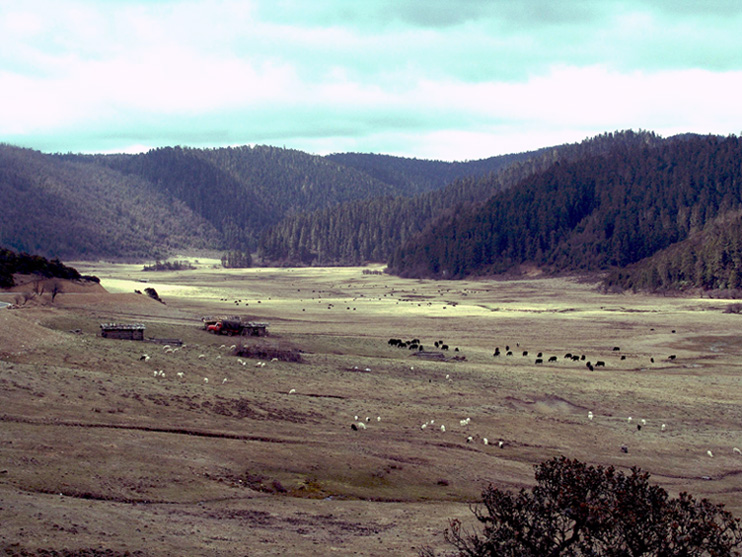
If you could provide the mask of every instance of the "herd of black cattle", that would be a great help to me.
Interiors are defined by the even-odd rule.
[[[397,338],[390,338],[387,345],[412,350],[424,351],[425,349],[419,338],[415,338],[407,341]],[[586,357],[585,354],[579,354],[566,353],[563,358],[564,360],[575,361],[585,361]],[[585,362],[586,367],[591,371],[598,367],[605,367],[605,361],[599,360],[593,364],[590,360]],[[448,352],[449,347],[442,339],[434,342],[434,347]],[[544,363],[543,352],[538,352],[534,364],[539,365]],[[509,345],[505,347],[505,356],[509,357],[514,355],[513,351]],[[498,357],[502,355],[500,348],[496,347],[492,357]],[[557,356],[550,356],[547,361],[550,363],[555,363],[559,360]],[[522,357],[528,357],[529,353],[527,350],[522,350]],[[675,360],[676,356],[671,354],[667,360]],[[621,348],[616,346],[613,351],[618,352]],[[621,355],[620,359],[625,361],[626,355]],[[649,360],[654,364],[654,357]],[[459,352],[458,347],[454,351]]]

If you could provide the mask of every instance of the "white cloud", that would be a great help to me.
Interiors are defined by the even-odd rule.
[[[473,2],[378,0],[360,3],[334,0],[301,1],[175,0],[94,2],[90,0],[27,0],[22,3],[0,3],[0,87],[7,101],[0,105],[0,140],[50,150],[99,150],[167,144],[207,145],[267,142],[326,152],[348,149],[447,158],[473,158],[578,139],[601,132],[629,128],[726,133],[742,130],[742,114],[734,95],[742,83],[742,5],[718,1],[711,7],[655,1],[555,2],[544,0]]]

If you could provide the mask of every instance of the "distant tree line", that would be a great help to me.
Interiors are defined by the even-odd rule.
[[[184,260],[164,261],[156,260],[154,264],[150,265],[143,265],[143,271],[170,271],[191,270],[196,268],[188,261]]]
[[[221,260],[222,266],[225,268],[248,268],[252,266],[252,258],[249,252],[244,252],[233,250],[234,251],[229,251],[222,255]]]

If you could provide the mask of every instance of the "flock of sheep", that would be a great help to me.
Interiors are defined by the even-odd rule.
[[[469,430],[471,418],[467,417],[459,420],[459,427],[463,430],[461,434],[466,443],[473,443],[476,439],[486,446],[490,445],[490,438],[477,435],[472,435]],[[422,342],[417,338],[406,340],[391,338],[388,342],[388,346],[420,351],[424,350]],[[567,352],[562,359],[569,362],[586,361],[586,367],[592,371],[596,368],[605,366],[605,361],[597,360],[594,364],[586,360],[586,355]],[[434,430],[445,434],[448,430],[445,424],[436,424],[434,419],[430,419],[420,425],[420,430],[427,431]],[[353,431],[365,431],[372,420],[369,416],[362,420],[356,415],[350,426]],[[558,359],[557,355],[545,358],[542,352],[538,352],[534,361],[536,365],[542,364],[545,360],[551,363],[556,363]],[[640,431],[647,426],[647,419],[641,419],[634,423],[632,417],[627,417],[626,422]],[[163,354],[174,354],[187,346],[173,347],[166,345],[162,347]],[[436,348],[443,351],[448,350],[448,345],[442,340],[436,340],[433,344]],[[157,369],[153,371],[154,378],[165,378],[166,374],[163,369]],[[586,417],[590,422],[599,421],[598,416],[589,410]],[[504,351],[504,356],[513,356],[514,351],[508,344]],[[236,345],[228,346],[223,344],[219,348],[233,353]],[[529,351],[520,349],[520,344],[516,343],[516,347],[523,357],[528,357]],[[496,445],[500,448],[506,447],[506,441],[502,438],[497,441]],[[236,358],[236,364],[245,366],[249,363],[241,358]],[[494,351],[493,357],[500,357],[503,353],[498,346]],[[139,360],[147,362],[152,358],[147,354],[142,354]],[[266,362],[259,361],[254,364],[258,369],[266,366]],[[658,427],[661,434],[667,430],[667,425],[663,423]],[[184,372],[180,371],[175,374],[182,380],[185,376]],[[734,446],[733,452],[742,456],[742,451]],[[200,360],[207,359],[205,354],[201,353],[196,357]],[[624,453],[628,452],[628,446],[622,445],[620,450]],[[209,384],[209,377],[202,377],[203,384]],[[292,388],[287,392],[291,395],[296,394],[296,389]],[[675,355],[670,355],[666,361],[672,361],[676,359]],[[712,450],[707,450],[708,457],[714,457]],[[448,374],[444,377],[449,383],[452,377]],[[222,384],[228,383],[228,377],[223,377]],[[614,347],[612,352],[620,352],[620,347]],[[376,416],[375,422],[381,422],[381,416]],[[621,355],[620,359],[625,360],[627,356]],[[215,357],[221,360],[221,353]]]
[[[178,347],[172,347],[169,345],[162,345],[163,354],[173,354],[188,347],[184,344]],[[167,376],[163,369],[157,369],[152,371],[155,378],[166,378]],[[149,362],[151,355],[145,353],[140,356],[138,360],[145,362]],[[233,351],[236,349],[236,345],[228,346],[223,344],[218,348]],[[257,368],[261,368],[266,366],[266,362],[262,361],[258,361],[253,365]],[[246,366],[248,362],[238,357],[236,361],[239,365]],[[182,370],[175,373],[179,379],[185,379],[185,374]],[[208,357],[203,352],[197,355],[197,360],[204,360]],[[204,384],[209,384],[209,377],[204,376],[202,380]],[[225,384],[230,380],[225,376],[220,383]],[[216,359],[222,359],[221,354],[217,354]],[[273,361],[278,361],[274,357]]]

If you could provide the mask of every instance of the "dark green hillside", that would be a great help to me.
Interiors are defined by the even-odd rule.
[[[615,269],[607,275],[603,282],[603,289],[608,290],[626,290],[659,292],[692,290],[725,290],[739,292],[742,287],[742,211],[731,211],[710,222],[703,230],[691,232],[686,240],[676,243],[648,258],[621,269]]]
[[[0,221],[0,244],[21,252],[36,253],[50,257],[73,258],[118,257],[155,257],[177,248],[214,246],[219,241],[214,229],[180,202],[164,195],[139,178],[123,175],[110,169],[95,165],[61,161],[55,157],[30,150],[1,145],[0,150],[0,198],[2,202],[3,217]]]
[[[246,147],[220,149],[164,148],[152,150],[145,154],[85,157],[84,160],[106,165],[119,171],[141,177],[152,183],[162,194],[182,201],[193,211],[206,219],[224,235],[225,248],[230,249],[245,250],[253,248],[260,233],[267,227],[278,222],[287,214],[315,210],[346,201],[396,193],[396,189],[354,169],[303,152],[264,146]]]
[[[512,154],[465,162],[448,162],[399,157],[384,155],[357,153],[328,154],[325,158],[346,166],[358,169],[375,178],[393,186],[408,195],[424,193],[441,189],[456,180],[472,177],[481,177],[501,170],[515,163],[533,157],[535,153],[526,153]]]
[[[390,174],[410,173],[415,169],[419,180],[432,180],[433,176],[426,173],[431,169],[438,169],[452,175],[464,171],[469,173],[469,177],[456,180],[441,190],[424,193],[413,197],[386,197],[344,204],[313,213],[301,214],[287,218],[267,231],[260,240],[259,254],[265,261],[276,264],[352,265],[368,262],[388,261],[394,250],[420,232],[433,221],[447,212],[485,201],[497,193],[510,188],[529,176],[547,169],[557,161],[567,161],[607,152],[619,146],[625,147],[657,144],[663,140],[651,133],[626,131],[598,136],[578,144],[565,145],[533,152],[462,163],[433,163],[428,167],[421,161],[371,155],[336,155],[336,159],[370,167],[369,172],[382,172],[386,162],[391,165]]]
[[[450,213],[396,251],[389,264],[390,270],[403,276],[432,276],[456,278],[468,275],[505,272],[522,263],[531,263],[557,271],[589,271],[628,265],[682,240],[721,214],[741,207],[742,143],[737,137],[685,137],[636,145],[621,143],[607,153],[558,163],[491,199],[483,205]]]

